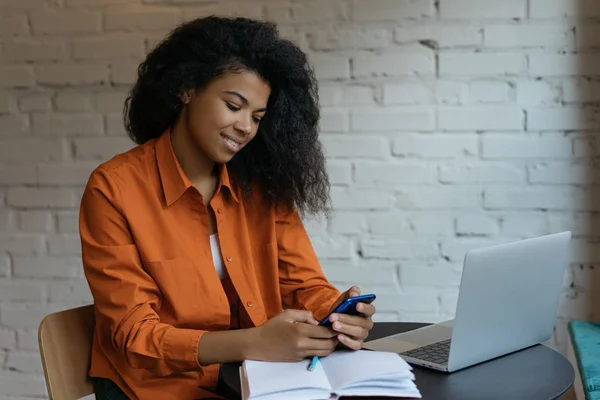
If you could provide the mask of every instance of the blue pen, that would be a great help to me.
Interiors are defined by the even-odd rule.
[[[317,362],[319,358],[318,356],[313,356],[310,364],[308,368],[308,371],[313,371],[315,369]]]

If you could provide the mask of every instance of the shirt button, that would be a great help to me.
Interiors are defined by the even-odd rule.
[[[231,256],[227,256],[226,260],[227,258],[227,261],[231,262],[232,261],[232,257]]]
[[[250,301],[248,301],[247,304],[248,307],[252,307],[253,305],[254,304]]]

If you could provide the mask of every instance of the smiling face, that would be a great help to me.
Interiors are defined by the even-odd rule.
[[[271,90],[269,85],[259,76],[252,72],[238,72],[228,73],[211,81],[205,88],[193,91],[183,97],[186,104],[182,113],[180,120],[182,127],[186,132],[190,143],[196,148],[199,157],[205,157],[207,162],[226,163],[256,136],[261,119],[264,117]]]

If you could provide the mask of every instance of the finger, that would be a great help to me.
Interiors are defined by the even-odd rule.
[[[366,339],[369,332],[366,328],[360,326],[344,324],[338,321],[337,321],[332,325],[333,330],[340,333],[350,337],[354,339],[362,340]]]
[[[304,358],[313,356],[324,357],[328,356],[333,352],[335,348],[331,348],[333,349],[321,350],[309,350],[304,353]]]
[[[314,325],[318,325],[318,322],[314,318],[310,311],[302,310],[285,310],[282,314],[284,319],[290,322],[301,322],[308,323]]]
[[[353,339],[345,335],[341,334],[339,334],[337,338],[344,345],[351,349],[355,350],[359,350],[363,347],[363,342],[359,340]]]
[[[301,335],[308,338],[321,339],[328,339],[336,336],[336,332],[331,329],[325,327],[319,326],[315,326],[304,324],[306,325],[299,325],[298,328]]]
[[[334,335],[334,337],[326,339],[309,339],[301,346],[309,351],[310,351],[334,350],[338,343],[338,339]]]
[[[300,353],[303,357],[307,357],[316,355],[321,356],[325,356],[331,354],[335,349],[339,342],[337,338],[335,337],[328,339],[306,339],[300,343]]]
[[[358,326],[364,328],[368,330],[372,329],[373,325],[372,318],[358,315],[340,314],[333,314],[329,319],[334,323],[338,321],[344,324]]]
[[[356,310],[364,316],[369,317],[373,316],[375,314],[376,310],[375,306],[371,304],[362,303],[358,303],[356,306]]]

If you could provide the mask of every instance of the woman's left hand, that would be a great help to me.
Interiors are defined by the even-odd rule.
[[[337,338],[340,343],[353,350],[358,350],[362,348],[364,342],[373,326],[372,317],[376,310],[372,304],[358,303],[355,308],[361,315],[351,315],[334,313],[329,316],[332,323],[332,329],[338,333]],[[360,295],[360,290],[357,286],[353,286],[338,298],[332,307],[332,311],[344,300],[351,297],[355,297]]]

